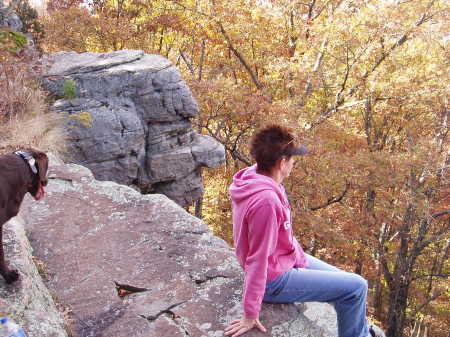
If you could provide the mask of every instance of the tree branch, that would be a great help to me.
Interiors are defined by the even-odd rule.
[[[328,42],[328,36],[326,36],[323,41],[316,59],[314,67],[312,72],[315,74],[319,71],[322,64],[323,59],[325,50]],[[305,99],[311,94],[312,90],[312,76],[308,78],[308,79],[304,92],[301,105],[304,105]]]
[[[347,182],[344,190],[340,195],[336,197],[332,197],[327,200],[327,202],[317,206],[311,207],[310,210],[315,211],[319,209],[327,207],[331,205],[332,204],[339,202],[343,199],[347,192],[350,186],[350,183]]]
[[[426,300],[414,310],[410,316],[410,317],[414,317],[427,305],[432,301],[439,297],[446,292],[445,291],[445,290],[442,291],[437,293],[430,297]]]
[[[241,132],[238,136],[233,147],[231,147],[219,137],[218,132],[213,132],[206,124],[205,128],[213,138],[223,145],[226,150],[231,154],[233,158],[239,160],[248,166],[251,166],[251,162],[250,162],[240,153],[236,150],[236,145],[240,136],[242,136],[245,132],[247,130],[251,127],[250,126],[241,131]]]
[[[436,241],[440,239],[443,235],[450,231],[450,220],[449,218],[448,225],[433,235],[427,240],[425,240],[417,247],[421,250],[423,249],[431,243]]]
[[[432,214],[431,216],[434,220],[435,219],[438,217],[448,214],[450,214],[450,209],[446,210]]]
[[[200,81],[202,80],[202,76],[204,63],[205,50],[206,42],[205,40],[202,40],[201,47],[200,63],[199,66],[198,81]]]
[[[234,54],[239,60],[246,70],[250,76],[253,82],[258,89],[262,89],[264,87],[263,86],[259,81],[256,75],[246,61],[242,55],[234,46],[230,38],[224,28],[221,22],[218,22],[218,25],[222,34],[225,38],[227,42],[229,47]]]
[[[429,277],[437,277],[448,278],[450,275],[450,274],[440,273],[442,274],[432,274],[420,275],[412,278],[413,281],[416,280]]]
[[[192,65],[187,59],[182,49],[180,49],[179,52],[182,58],[188,67],[191,73],[192,76],[193,74],[194,76],[195,72]]]
[[[394,283],[393,273],[389,270],[389,266],[384,256],[384,252],[382,251],[381,250],[380,257],[380,261],[383,268],[382,267],[383,274],[385,278],[389,288],[392,290]]]
[[[320,115],[318,119],[310,125],[309,130],[321,124],[333,114],[344,103],[346,99],[352,97],[353,95],[366,80],[383,62],[386,59],[399,47],[403,45],[408,39],[412,33],[413,29],[411,29],[402,35],[390,48],[387,52],[383,52],[378,58],[375,63],[370,69],[366,70],[362,76],[362,80],[351,87],[347,93],[346,97],[340,97],[342,93],[342,85],[340,91],[336,95],[335,102],[332,107],[328,109]],[[427,7],[426,11],[415,24],[413,28],[419,27],[425,22],[430,20],[434,16],[426,14],[433,5],[436,0],[432,0]],[[344,84],[347,80],[349,70],[347,66]]]

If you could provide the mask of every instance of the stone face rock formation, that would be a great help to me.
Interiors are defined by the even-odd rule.
[[[69,308],[75,337],[123,337],[127,336],[144,337],[223,337],[223,329],[231,320],[241,317],[241,295],[243,276],[233,252],[224,241],[214,236],[203,222],[187,213],[183,209],[163,195],[151,194],[143,195],[129,187],[112,182],[95,180],[89,169],[73,164],[67,165],[52,159],[46,196],[37,202],[27,197],[22,207],[21,213],[36,256],[47,264],[48,279],[46,284],[64,306]],[[326,304],[307,303],[296,305],[278,305],[264,304],[261,318],[269,333],[265,335],[253,329],[245,337],[268,336],[336,337],[336,319],[332,307]],[[116,291],[114,281],[125,284],[149,289],[146,291],[127,295],[121,298]]]
[[[91,169],[98,180],[114,180],[119,183],[134,186],[144,193],[162,193],[183,206],[190,204],[201,196],[203,191],[199,167],[217,168],[225,159],[223,146],[208,136],[200,135],[193,130],[190,119],[197,116],[198,107],[189,89],[182,79],[178,70],[166,59],[157,55],[150,55],[138,50],[128,50],[100,54],[94,53],[57,52],[49,57],[49,68],[43,79],[44,86],[59,98],[52,106],[53,110],[65,115],[65,126],[69,147],[68,152],[71,160],[77,163],[81,163]]]

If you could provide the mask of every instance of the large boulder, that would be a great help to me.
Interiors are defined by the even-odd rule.
[[[68,165],[52,160],[46,197],[37,202],[27,197],[21,211],[36,256],[47,264],[47,285],[64,307],[68,307],[73,323],[75,337],[123,337],[127,336],[144,337],[189,337],[223,336],[223,329],[233,319],[239,318],[242,313],[241,296],[243,276],[233,252],[224,241],[214,236],[204,223],[191,215],[165,196],[157,194],[143,195],[129,187],[108,181],[97,181],[89,169],[73,164]],[[336,319],[332,307],[326,304],[308,303],[296,305],[276,305],[264,304],[261,319],[270,333],[266,335],[254,330],[245,336],[278,336],[327,337],[336,336]],[[119,297],[113,281],[149,290]]]
[[[3,1],[0,1],[0,27],[8,27],[13,30],[16,31],[20,32],[22,29],[23,25],[20,19],[16,13],[8,7],[4,7]]]
[[[69,158],[76,163],[80,163],[91,169],[97,179],[104,180],[111,180],[134,187],[145,193],[162,193],[184,207],[199,199],[203,192],[200,174],[200,167],[217,168],[225,159],[224,147],[210,137],[196,133],[192,127],[190,119],[197,117],[198,107],[196,102],[176,67],[167,59],[157,55],[149,55],[139,50],[125,50],[106,53],[92,53],[58,52],[48,57],[49,67],[42,81],[45,87],[57,98],[52,106],[53,110],[65,115],[65,129],[67,133]]]

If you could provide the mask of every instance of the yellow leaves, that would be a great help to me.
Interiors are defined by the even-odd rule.
[[[91,113],[84,111],[80,111],[82,112],[66,115],[69,117],[67,118],[72,118],[78,120],[82,126],[87,127],[92,127],[93,125],[93,121]]]
[[[228,194],[228,188],[231,183],[234,170],[227,169],[225,165],[215,170],[203,170],[203,180],[205,185],[208,186],[203,197],[203,219],[213,231],[215,235],[217,235],[226,241],[232,246],[233,241],[232,236],[232,229],[231,206]]]

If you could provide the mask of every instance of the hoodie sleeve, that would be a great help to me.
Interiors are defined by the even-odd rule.
[[[258,318],[264,293],[267,278],[268,260],[269,256],[273,254],[277,243],[278,235],[278,226],[276,206],[267,202],[253,208],[247,215],[248,227],[248,243],[249,249],[245,265],[245,278],[243,296],[244,313],[247,318]]]

